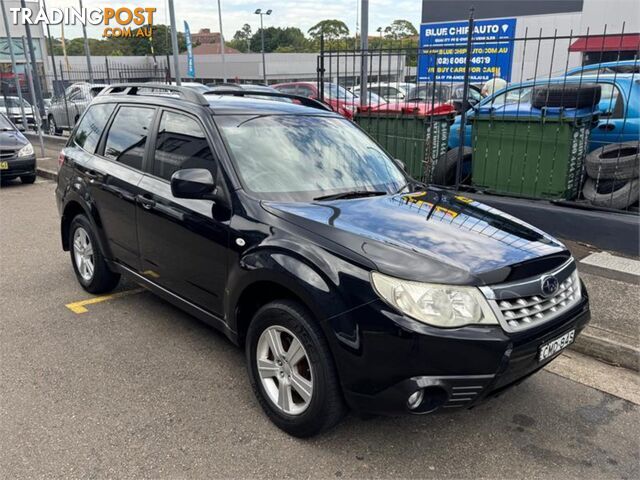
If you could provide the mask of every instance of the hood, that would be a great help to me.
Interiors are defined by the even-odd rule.
[[[7,107],[9,108],[5,108],[7,114],[13,116],[17,115],[21,115],[22,111],[20,107]],[[33,108],[31,107],[24,107],[25,116],[26,115],[33,115]]]
[[[16,150],[26,145],[29,141],[25,138],[23,134],[16,130],[9,131],[0,131],[0,144],[2,147],[2,149],[12,150]]]
[[[513,280],[551,269],[568,258],[569,254],[561,243],[537,229],[489,206],[465,197],[452,195],[440,190],[435,189],[425,192],[322,202],[298,203],[264,202],[264,208],[286,220],[342,245],[372,260],[381,272],[405,279],[456,284],[489,284]],[[538,269],[531,263],[539,262]]]

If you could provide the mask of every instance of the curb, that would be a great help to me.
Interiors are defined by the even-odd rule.
[[[56,181],[58,176],[57,172],[47,169],[39,167],[36,167],[36,172],[37,176],[47,179]]]
[[[640,351],[632,346],[621,343],[614,340],[600,338],[592,334],[588,326],[578,337],[575,343],[568,348],[605,362],[609,364],[626,368],[635,371],[640,371]]]

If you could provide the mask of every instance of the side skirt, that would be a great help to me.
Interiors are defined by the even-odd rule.
[[[237,333],[228,327],[225,321],[221,318],[205,310],[193,303],[142,276],[128,267],[116,262],[108,262],[111,269],[131,278],[137,283],[153,292],[155,294],[172,304],[225,334],[234,344],[239,345]]]

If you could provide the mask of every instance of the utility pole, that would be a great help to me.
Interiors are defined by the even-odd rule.
[[[26,38],[28,43],[30,54],[30,60],[34,70],[34,77],[33,81],[35,89],[35,97],[34,99],[42,119],[45,115],[45,111],[41,85],[39,75],[35,72],[36,64],[37,66],[33,44],[33,40],[31,34],[30,24],[25,22]],[[21,0],[21,7],[26,9],[25,0]],[[38,125],[38,129],[42,127],[42,125]],[[25,49],[25,60],[27,54]]]
[[[225,59],[225,43],[224,39],[222,21],[221,4],[221,0],[217,0],[219,20],[220,39],[221,45],[221,49],[223,72],[223,83],[227,82],[226,66]]]
[[[174,69],[174,73],[175,81],[177,86],[181,86],[181,78],[179,62],[178,40],[177,33],[175,17],[174,2],[173,0],[168,0],[168,4],[170,17],[171,35],[172,51],[173,55]]]
[[[20,106],[23,127],[26,132],[28,128],[24,107],[19,77],[17,72],[16,63],[13,47],[13,43],[9,28],[8,17],[6,13],[4,0],[0,0],[0,4],[2,8],[2,15],[6,32],[12,66],[12,70]]]
[[[22,40],[23,47],[25,54],[26,66],[25,71],[27,75],[28,82],[31,93],[33,97],[35,94],[33,78],[35,75],[35,70],[27,55],[27,43],[23,35]],[[42,133],[41,117],[37,110],[34,111],[36,123],[38,124],[37,132],[39,139],[41,154],[43,158],[45,155],[44,143]]]
[[[94,83],[93,78],[91,61],[90,56],[91,56],[90,51],[89,44],[86,31],[86,27],[83,22],[82,28],[84,41],[84,51],[85,53],[90,83]],[[82,0],[79,0],[80,11],[84,10],[83,9],[83,5]]]
[[[53,46],[52,39],[50,31],[50,27],[48,23],[46,23],[46,28],[48,40],[48,47],[51,60],[54,77],[53,90],[53,95],[56,96],[56,91],[55,87],[58,81],[57,66],[56,67],[55,56],[53,50]],[[42,0],[42,9],[46,12],[46,5],[45,0]],[[63,89],[61,93],[63,93]]]
[[[368,23],[369,0],[361,0],[361,23],[360,27],[361,37],[361,61],[360,84],[360,106],[364,108],[367,104],[368,96],[367,86],[368,82]]]

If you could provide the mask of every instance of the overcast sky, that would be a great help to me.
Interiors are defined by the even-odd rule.
[[[352,34],[356,24],[356,10],[359,0],[221,0],[223,17],[223,27],[225,38],[231,39],[236,31],[245,23],[249,23],[255,32],[259,27],[259,16],[252,13],[258,8],[274,10],[270,17],[264,16],[265,26],[296,26],[306,33],[308,29],[319,21],[325,19],[339,19],[346,23]],[[370,33],[375,34],[377,27],[389,25],[394,19],[405,19],[410,21],[418,28],[421,16],[421,0],[370,0],[369,16],[370,20],[369,25]],[[209,28],[213,31],[218,32],[217,0],[174,0],[176,12],[176,20],[179,30],[183,31],[183,21],[188,21],[192,33],[202,28]],[[169,23],[167,0],[83,0],[84,7],[101,8],[107,6],[115,8],[122,6],[133,7],[157,7],[154,24]],[[78,7],[78,0],[47,0],[47,7]],[[73,38],[82,35],[81,26],[65,27],[65,38]],[[101,38],[103,28],[88,27],[88,36]],[[55,37],[60,37],[60,26],[51,26],[51,34]]]

